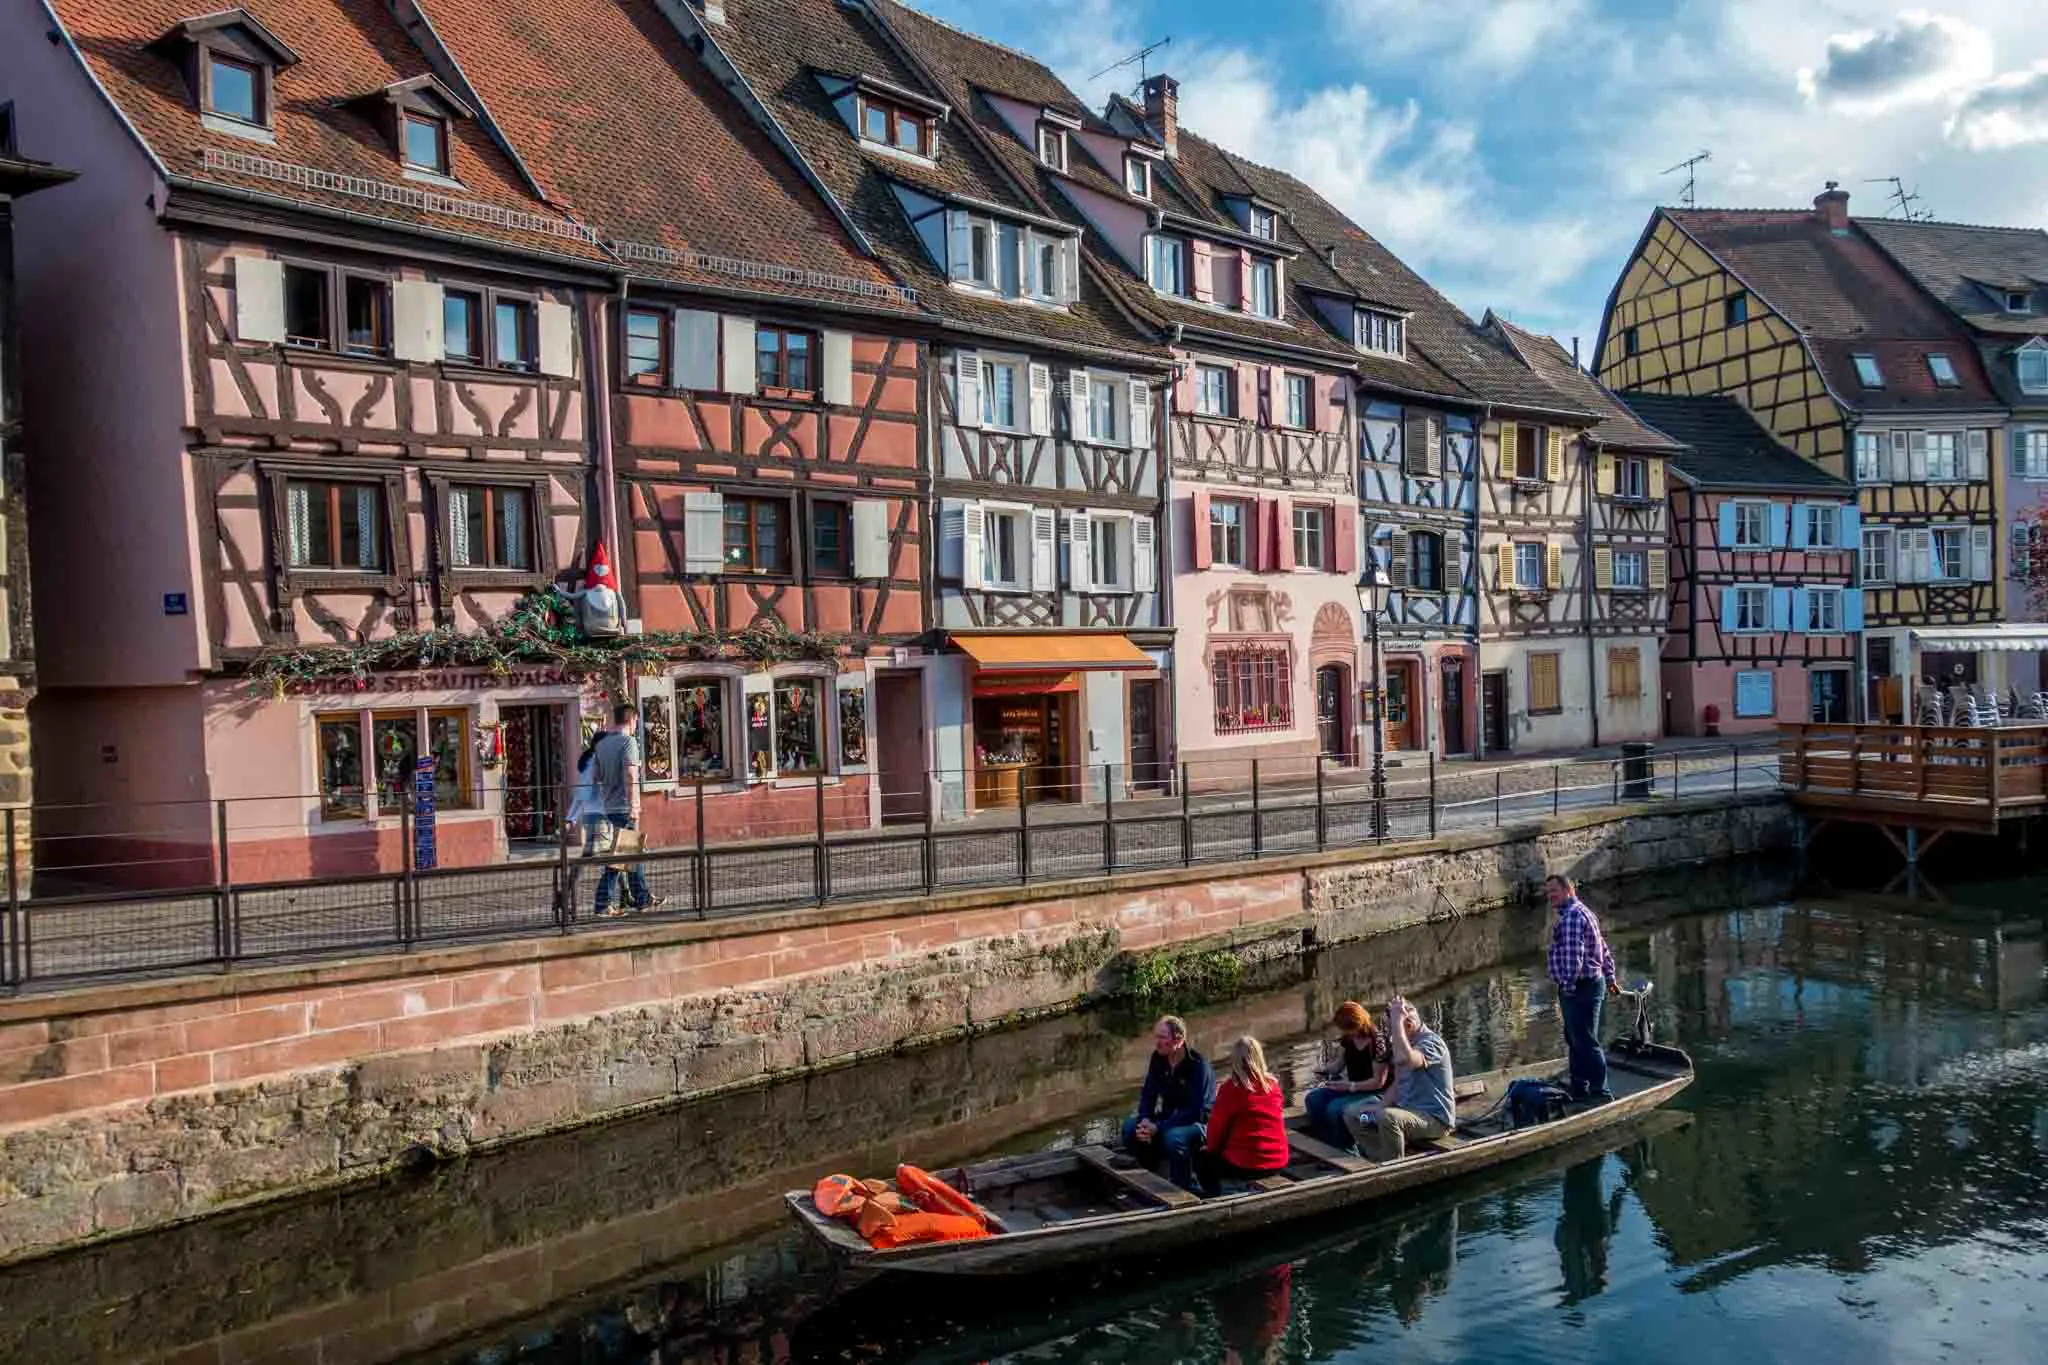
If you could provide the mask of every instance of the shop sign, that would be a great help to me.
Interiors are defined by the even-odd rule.
[[[417,758],[414,791],[414,866],[416,870],[429,870],[437,867],[436,817],[437,786],[436,779],[438,760],[432,754]]]
[[[295,694],[325,694],[404,693],[420,691],[452,691],[481,692],[516,688],[559,687],[579,681],[562,670],[554,668],[527,668],[498,673],[489,670],[441,670],[425,672],[377,674],[365,679],[323,678],[289,685],[288,690]]]
[[[1028,696],[1079,691],[1078,677],[1070,672],[1056,672],[1040,673],[978,672],[973,679],[973,694],[977,696]]]

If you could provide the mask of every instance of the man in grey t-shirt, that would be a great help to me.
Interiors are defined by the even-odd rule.
[[[1397,1075],[1391,1104],[1377,1111],[1368,1109],[1346,1116],[1363,1154],[1374,1161],[1394,1161],[1405,1156],[1408,1143],[1433,1141],[1454,1130],[1456,1119],[1453,1073],[1449,1050],[1441,1036],[1423,1024],[1415,1007],[1397,995],[1388,1005],[1388,1034]]]
[[[639,718],[636,708],[623,703],[614,709],[614,729],[598,741],[592,760],[593,783],[604,818],[592,822],[592,831],[585,848],[585,856],[611,851],[621,832],[635,829],[641,813],[640,786],[642,755],[637,733]],[[623,878],[632,909],[641,910],[657,908],[661,902],[652,895],[639,861],[632,862]],[[605,866],[596,891],[595,914],[605,918],[624,912],[610,909],[614,886],[622,877],[618,863]]]

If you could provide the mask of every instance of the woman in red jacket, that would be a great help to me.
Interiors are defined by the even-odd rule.
[[[1283,1098],[1278,1080],[1268,1071],[1261,1043],[1251,1036],[1240,1036],[1232,1047],[1228,1074],[1218,1086],[1203,1149],[1196,1154],[1195,1171],[1204,1195],[1217,1197],[1225,1178],[1253,1179],[1279,1171],[1289,1163],[1290,1152],[1283,1120]]]

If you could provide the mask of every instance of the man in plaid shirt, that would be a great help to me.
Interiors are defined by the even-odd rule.
[[[1578,897],[1575,882],[1564,876],[1550,876],[1545,883],[1548,900],[1556,915],[1548,951],[1548,971],[1558,990],[1569,1057],[1570,1088],[1575,1098],[1604,1102],[1614,1098],[1608,1087],[1606,1058],[1598,1038],[1605,995],[1619,992],[1615,962],[1593,914]]]

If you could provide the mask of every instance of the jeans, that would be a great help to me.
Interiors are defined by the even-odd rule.
[[[1309,1130],[1313,1136],[1341,1149],[1349,1148],[1353,1140],[1347,1124],[1347,1116],[1354,1111],[1375,1103],[1381,1098],[1380,1093],[1341,1092],[1322,1087],[1307,1092],[1304,1102]]]
[[[1602,1009],[1607,991],[1605,980],[1589,976],[1560,991],[1560,1001],[1569,1060],[1570,1089],[1576,1099],[1609,1100],[1613,1098],[1608,1086],[1607,1063],[1599,1038]]]
[[[636,908],[646,908],[653,898],[640,863],[633,862],[623,878],[617,864],[606,864],[598,884],[595,901],[595,914],[602,916],[608,912],[614,887],[618,881],[624,879],[630,904]],[[586,831],[585,857],[608,851],[618,832],[636,828],[634,817],[626,813],[612,813],[588,822]]]
[[[1386,1107],[1373,1115],[1371,1124],[1363,1123],[1359,1115],[1347,1115],[1362,1154],[1371,1160],[1383,1162],[1403,1159],[1409,1142],[1427,1142],[1442,1137],[1451,1130],[1440,1120],[1396,1107]]]
[[[1193,1154],[1194,1171],[1202,1194],[1206,1197],[1218,1197],[1222,1192],[1222,1185],[1226,1179],[1248,1181],[1271,1175],[1285,1169],[1285,1165],[1263,1170],[1252,1170],[1238,1166],[1221,1155],[1201,1146]]]
[[[1196,1189],[1192,1155],[1206,1140],[1205,1125],[1197,1124],[1157,1129],[1150,1140],[1141,1141],[1135,1133],[1140,1119],[1133,1117],[1126,1120],[1122,1129],[1122,1144],[1125,1150],[1149,1166],[1156,1164],[1163,1154],[1167,1162],[1169,1178],[1177,1185],[1190,1190]]]

